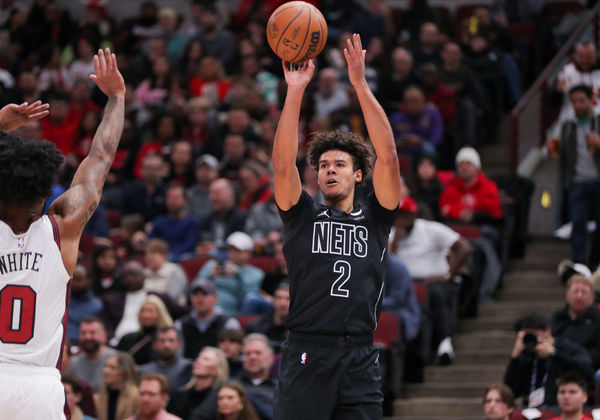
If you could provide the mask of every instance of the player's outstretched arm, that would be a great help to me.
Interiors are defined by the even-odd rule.
[[[287,94],[275,137],[272,157],[274,173],[273,177],[275,198],[278,206],[283,210],[288,210],[298,202],[302,189],[300,177],[296,165],[296,161],[298,149],[298,125],[303,94],[314,73],[314,63],[310,60],[298,65],[283,63],[284,74],[287,85]]]
[[[15,104],[9,104],[0,109],[0,130],[7,131],[12,131],[17,129],[28,122],[38,120],[45,117],[49,114],[49,104],[44,104],[39,100],[31,104],[25,102],[19,105]]]
[[[102,120],[94,136],[88,156],[80,164],[74,176],[71,186],[67,191],[54,201],[48,212],[56,217],[59,229],[61,242],[61,251],[67,272],[72,275],[76,262],[79,242],[83,229],[95,210],[99,202],[106,177],[111,166],[120,140],[124,119],[124,106],[125,86],[123,78],[118,69],[115,55],[108,49],[98,51],[94,58],[95,73],[90,76],[101,91],[107,95],[108,99]]]
[[[384,208],[391,210],[397,209],[401,196],[401,181],[395,144],[391,127],[384,111],[369,88],[364,76],[366,50],[363,50],[359,34],[353,34],[352,40],[348,39],[344,53],[348,66],[348,73],[350,81],[356,91],[365,120],[369,136],[377,156],[373,170],[373,182],[376,198]]]

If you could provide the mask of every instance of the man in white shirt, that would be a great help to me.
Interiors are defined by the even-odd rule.
[[[454,354],[451,338],[455,323],[458,288],[454,279],[469,256],[471,248],[468,242],[450,228],[440,223],[417,218],[418,207],[414,199],[406,196],[400,203],[398,216],[391,234],[390,250],[404,262],[414,281],[420,281],[426,284],[428,297],[428,307],[433,323],[433,344],[437,346],[437,355],[441,364],[448,364],[452,361]]]

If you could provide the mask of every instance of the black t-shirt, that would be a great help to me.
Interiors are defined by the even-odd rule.
[[[317,334],[338,335],[370,334],[375,330],[377,319],[381,310],[383,279],[389,234],[395,213],[382,207],[372,191],[356,203],[351,213],[346,213],[334,206],[328,207],[315,202],[304,190],[297,204],[287,211],[280,211],[284,226],[283,250],[289,272],[290,292],[290,311],[285,325],[291,331]]]

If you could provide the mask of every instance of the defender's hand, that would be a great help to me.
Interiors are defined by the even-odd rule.
[[[348,74],[351,84],[356,87],[361,83],[365,82],[365,78],[364,74],[365,70],[365,61],[366,51],[362,47],[361,39],[359,34],[353,34],[352,39],[353,40],[347,39],[347,46],[344,50],[344,55],[348,65]]]
[[[283,70],[284,72],[285,80],[289,88],[295,87],[304,89],[312,79],[315,67],[312,60],[308,60],[308,61],[296,64],[282,61]]]
[[[104,49],[106,50],[99,49],[97,54],[93,57],[95,73],[88,76],[95,82],[99,89],[109,97],[116,96],[125,96],[125,86],[123,78],[118,69],[115,54],[110,52],[109,48]]]
[[[43,104],[39,100],[31,104],[25,102],[19,105],[15,104],[9,104],[0,109],[0,130],[13,131],[30,121],[35,121],[45,117],[49,114],[49,104]]]

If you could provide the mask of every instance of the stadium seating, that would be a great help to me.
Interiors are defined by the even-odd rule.
[[[401,325],[396,314],[383,312],[380,316],[378,321],[376,330],[373,337],[374,341],[374,345],[380,349],[380,359],[384,380],[384,393],[390,393],[396,397],[400,394],[404,363],[404,349],[401,330]]]
[[[208,260],[213,257],[207,256],[197,256],[180,261],[180,264],[187,276],[189,282],[191,283],[196,276],[199,271],[202,267]]]

